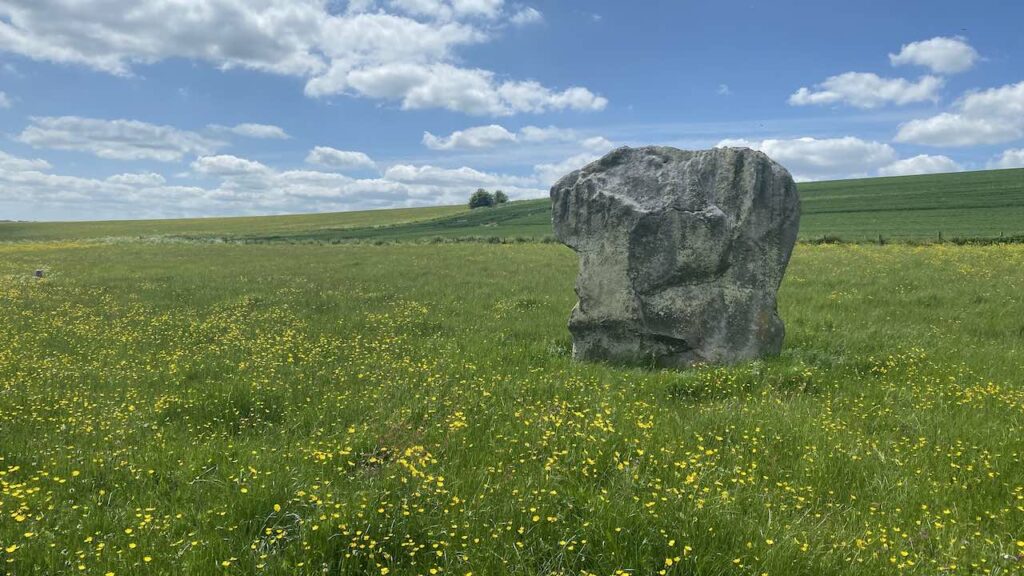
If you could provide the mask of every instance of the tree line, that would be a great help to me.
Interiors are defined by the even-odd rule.
[[[478,188],[471,196],[468,203],[470,209],[482,207],[491,207],[508,202],[508,196],[501,190],[497,190],[492,193],[482,188]]]

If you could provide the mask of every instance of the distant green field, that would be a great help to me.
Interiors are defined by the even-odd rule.
[[[801,238],[810,239],[830,235],[849,240],[875,239],[879,236],[895,239],[922,239],[935,238],[941,233],[944,237],[987,238],[1024,233],[1024,169],[1005,170],[808,183],[799,185],[803,208]]]
[[[881,237],[887,240],[921,240],[965,238],[974,239],[1024,235],[1024,169],[805,183],[799,185],[802,201],[801,240],[811,240],[832,237],[850,241],[876,240]],[[358,228],[275,234],[254,233],[248,236],[253,240],[302,240],[325,241],[358,240],[400,241],[431,238],[499,237],[504,238],[538,238],[551,236],[549,201],[542,199],[514,203],[496,208],[461,212],[430,220],[425,219],[384,228]]]
[[[954,239],[983,239],[1024,235],[1024,169],[804,183],[799,185],[802,203],[801,240],[810,241],[830,237],[850,241]],[[538,239],[551,237],[550,212],[548,199],[515,202],[495,208],[468,209],[463,206],[455,206],[284,216],[166,220],[57,223],[0,223],[0,241],[105,238],[173,237],[268,242],[422,241],[436,238],[453,239],[479,238]]]
[[[798,245],[778,297],[788,336],[782,356],[732,367],[650,370],[571,361],[566,319],[576,299],[572,289],[578,261],[571,250],[556,244],[368,245],[105,243],[74,241],[0,244],[0,575],[279,576],[584,575],[748,576],[1019,575],[1024,553],[1024,245]]]
[[[373,228],[354,228],[343,230],[323,230],[297,234],[274,234],[270,235],[256,234],[246,237],[251,240],[308,240],[319,241],[352,240],[377,240],[394,241],[417,240],[428,238],[465,238],[469,237],[536,238],[550,237],[552,233],[550,202],[546,199],[513,202],[496,208],[480,208],[461,212],[439,218],[421,220],[393,226]]]
[[[799,186],[802,202],[801,240],[810,241],[830,237],[849,241],[904,240],[956,239],[986,239],[1024,234],[1024,169],[804,183]],[[549,200],[541,199],[511,203],[497,208],[460,211],[435,218],[426,218],[386,227],[357,227],[300,231],[256,232],[240,235],[251,241],[404,241],[437,238],[457,239],[472,238],[538,239],[551,236]]]
[[[441,206],[435,207],[375,210],[331,213],[277,216],[144,220],[82,222],[0,222],[0,241],[86,239],[112,237],[195,236],[231,236],[261,234],[297,235],[342,230],[349,228],[371,229],[376,226],[394,225],[422,219],[429,219],[452,215],[468,210],[462,206]]]

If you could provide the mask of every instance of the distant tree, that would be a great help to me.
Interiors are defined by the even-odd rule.
[[[475,191],[470,198],[468,205],[472,209],[482,207],[491,207],[495,205],[495,196],[489,192],[481,188]]]
[[[495,204],[502,204],[507,203],[509,199],[507,195],[501,190],[494,191],[494,196]]]

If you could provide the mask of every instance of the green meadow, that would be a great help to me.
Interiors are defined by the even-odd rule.
[[[254,234],[285,236],[316,233],[323,230],[370,229],[382,226],[397,225],[423,219],[438,218],[463,212],[466,208],[459,206],[358,211],[352,212],[277,216],[204,218],[190,219],[46,223],[26,222],[0,222],[0,241],[35,241],[85,239],[141,239],[167,237],[232,237]]]
[[[886,242],[931,242],[957,240],[991,240],[1024,238],[1024,168],[945,174],[802,183],[799,187],[802,203],[801,240],[808,241]],[[426,242],[442,240],[479,240],[528,241],[551,238],[549,201],[545,200],[516,201],[496,208],[469,209],[463,206],[453,206],[287,216],[126,221],[120,222],[23,223],[0,223],[0,241],[79,239],[171,239],[250,242]]]
[[[544,201],[470,211],[454,208],[271,218],[76,224],[0,224],[0,572],[12,575],[90,574],[603,575],[629,574],[726,575],[1016,574],[1024,564],[1024,243],[956,244],[936,238],[989,239],[1024,234],[1024,170],[802,185],[804,240],[837,237],[865,243],[798,243],[778,300],[788,335],[781,356],[736,366],[665,370],[572,362],[566,320],[575,299],[576,256],[558,244],[536,241],[549,235]],[[431,242],[436,238],[520,238],[517,243]]]
[[[802,207],[800,238],[805,241],[890,242],[936,242],[940,241],[1017,239],[1024,238],[1024,169],[804,183],[799,185]],[[242,236],[247,241],[416,241],[481,239],[530,240],[551,238],[550,205],[547,200],[517,202],[491,209],[479,209],[385,227],[356,227],[340,230],[295,231],[283,234],[254,231]]]

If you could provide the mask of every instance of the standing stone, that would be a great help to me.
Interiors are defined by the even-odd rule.
[[[653,364],[665,367],[684,367],[699,363],[734,363],[780,352],[785,330],[777,311],[776,296],[798,234],[799,204],[796,186],[788,171],[761,152],[737,147],[688,152],[668,147],[623,148],[560,179],[551,190],[555,236],[579,254],[581,268],[575,285],[579,300],[569,319],[574,359]]]

